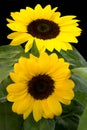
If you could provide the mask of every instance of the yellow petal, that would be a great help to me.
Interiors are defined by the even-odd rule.
[[[66,42],[65,45],[66,45],[66,49],[64,50],[73,50],[72,45]]]
[[[30,58],[36,62],[38,62],[38,57],[34,56],[35,55],[30,54]]]
[[[18,45],[23,43],[29,40],[29,36],[30,37],[28,33],[15,32],[10,34],[6,37],[9,39],[13,39],[10,44],[13,45]]]
[[[9,39],[14,39],[14,38],[19,36],[23,33],[19,32],[12,32],[14,33],[10,33],[7,37]]]
[[[48,105],[47,100],[42,100],[41,103],[43,110],[44,114],[43,112],[43,117],[46,118],[51,118],[51,120],[54,116],[54,114],[50,109]]]
[[[39,58],[38,62],[39,68],[40,73],[42,74],[46,74],[48,71],[50,66],[49,64],[50,62],[50,60],[47,54],[46,53],[42,53]],[[48,66],[48,65],[49,65],[49,66]]]
[[[27,32],[27,27],[21,23],[19,22],[15,22],[17,21],[9,23],[8,22],[7,27],[8,27],[14,31],[23,32]]]
[[[25,24],[23,25],[27,25],[28,24],[30,19],[28,11],[24,9],[21,9],[20,12],[13,12],[12,11],[11,16],[15,21]]]
[[[65,91],[61,90],[63,91],[59,91],[58,95],[60,96],[58,97],[61,97],[65,99],[72,100],[74,98],[74,94],[73,90],[69,90]]]
[[[28,82],[31,77],[31,76],[28,72],[29,65],[28,67],[27,65],[28,59],[23,57],[22,57],[19,59],[19,63],[16,63],[14,66],[14,72],[11,72],[10,75],[11,79],[15,82],[22,82],[20,81]]]
[[[28,61],[26,65],[27,69],[27,73],[28,72],[30,77],[32,78],[32,77],[37,75],[40,74],[40,71],[38,71],[39,69],[39,67],[36,61],[32,59]],[[28,82],[30,79],[29,77],[29,79]]]
[[[61,105],[56,98],[53,97],[55,96],[50,96],[47,100],[48,105],[50,109],[54,114],[55,115],[60,115],[62,113],[62,109]]]
[[[42,8],[43,7],[39,4],[37,4],[34,9],[37,10],[41,10]]]
[[[24,71],[20,72],[18,70],[18,74],[17,72],[13,73],[11,71],[10,76],[10,78],[15,82],[21,82],[22,80],[23,83],[27,83],[31,77],[31,75],[29,75],[23,72]]]
[[[9,84],[6,89],[7,89],[8,92],[17,93],[18,91],[18,94],[21,90],[21,92],[26,90],[27,86],[26,84],[20,83],[12,83],[14,84]]]
[[[55,88],[58,90],[56,91],[65,90],[70,90],[74,88],[75,86],[74,82],[73,81],[69,79],[66,79],[61,82],[61,81],[55,83]]]
[[[52,52],[54,48],[54,41],[52,40],[46,40],[46,43],[44,42],[45,47],[50,51]]]
[[[55,92],[55,95],[59,102],[60,102],[66,105],[70,105],[71,101],[72,100],[65,99],[61,97],[58,96],[58,93]]]
[[[56,40],[55,38],[54,45],[55,50],[60,51],[61,49],[66,50],[69,48],[66,48],[66,42],[64,42],[57,38]],[[59,41],[56,41],[57,40]]]
[[[56,10],[58,8],[56,7],[53,9],[51,9],[51,5],[48,5],[43,8],[42,8],[40,4],[37,4],[35,8],[35,14],[34,12],[35,19],[40,19],[38,18],[43,19],[50,19]]]
[[[7,96],[7,100],[11,102],[15,102],[21,100],[22,100],[26,97],[27,93],[26,92],[22,93],[20,91],[20,95],[19,93],[9,93]]]
[[[68,16],[63,16],[59,18],[61,19],[58,19],[59,23],[63,23],[67,21],[69,21],[77,17],[74,15],[66,15]]]
[[[33,113],[34,119],[36,122],[40,120],[41,119],[43,114],[43,110],[41,105],[41,101],[37,100],[35,100],[33,108]]]
[[[23,118],[26,119],[30,114],[33,110],[34,101],[35,101],[32,97],[29,103],[28,101],[28,103],[29,107],[25,110],[23,114]]]
[[[29,102],[30,103],[32,99],[32,97],[29,97],[27,94],[26,97],[24,99],[17,101],[19,102],[15,101],[17,102],[14,102],[18,104],[16,108],[15,107],[14,105],[12,108],[13,110],[16,109],[16,112],[19,114],[23,114],[26,110],[26,108],[27,110],[30,106]]]
[[[47,42],[42,39],[35,38],[36,44],[37,47],[40,53],[43,53],[45,50],[46,49],[44,43]]]
[[[74,35],[67,32],[68,33],[60,32],[60,35],[58,37],[59,40],[63,42],[71,42],[78,43],[78,41],[76,37]]]
[[[58,24],[58,21],[61,14],[60,12],[56,12],[52,15],[51,19],[52,21]]]
[[[8,18],[5,19],[10,23],[15,21]]]
[[[63,22],[59,22],[59,26],[61,27],[64,26],[68,26],[73,25],[76,26],[74,25],[78,26],[78,23],[76,23],[81,21],[76,19],[72,20],[70,18],[70,20]]]
[[[25,52],[28,52],[32,47],[33,43],[33,39],[32,36],[26,44],[25,47]]]
[[[64,26],[60,27],[60,30],[63,32],[67,33],[71,33],[76,36],[77,35],[78,37],[81,33],[81,29],[77,27],[72,25],[67,25],[69,26]]]

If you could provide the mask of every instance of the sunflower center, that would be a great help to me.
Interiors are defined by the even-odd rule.
[[[49,26],[47,24],[43,23],[41,24],[37,27],[37,30],[42,33],[48,32],[49,30]]]
[[[58,24],[57,24],[52,21],[42,19],[38,19],[30,23],[27,27],[28,33],[37,38],[45,40],[47,39],[51,39],[56,37],[59,33],[60,32]]]
[[[29,82],[28,84],[29,88],[28,86],[28,91],[30,94],[32,96],[36,99],[41,99],[39,100],[45,99],[54,92],[54,82],[51,78],[50,76],[43,74],[45,75],[40,75],[33,77]]]

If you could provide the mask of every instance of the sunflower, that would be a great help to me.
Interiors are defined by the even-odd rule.
[[[78,26],[78,24],[79,20],[75,19],[77,17],[73,15],[62,16],[61,18],[60,14],[61,16],[60,12],[56,11],[57,9],[57,7],[51,9],[51,5],[47,5],[46,7],[42,8],[40,4],[37,4],[34,9],[30,8],[31,7],[26,7],[26,9],[21,9],[20,12],[13,12],[11,13],[12,21],[11,19],[7,19],[7,20],[9,23],[7,25],[10,29],[14,31],[6,37],[9,39],[12,39],[11,43],[9,44],[14,45],[18,45],[24,43],[26,43],[25,48],[25,52],[26,52],[31,49],[33,41],[34,40],[35,40],[39,51],[45,51],[46,49],[52,52],[54,48],[55,49],[58,51],[62,50],[61,49],[65,50],[69,49],[72,50],[72,47],[69,42],[73,43],[77,43],[78,42],[77,37],[78,36],[81,34],[81,30]]]
[[[69,63],[65,62],[63,58],[60,58],[58,59],[57,55],[54,53],[50,55],[44,52],[38,58],[32,55],[30,55],[30,58],[21,57],[19,60],[19,62],[14,65],[14,72],[11,72],[10,74],[11,80],[12,78],[13,83],[8,85],[7,88],[7,92],[8,92],[7,96],[7,100],[11,102],[13,102],[12,107],[13,112],[15,112],[18,114],[23,114],[23,118],[26,119],[32,112],[35,121],[38,121],[43,117],[47,119],[48,118],[52,119],[55,115],[60,115],[62,112],[62,107],[61,103],[66,104],[64,105],[69,105],[74,96],[74,92],[73,90],[74,86],[74,82],[70,79],[71,75],[71,73],[69,67]]]

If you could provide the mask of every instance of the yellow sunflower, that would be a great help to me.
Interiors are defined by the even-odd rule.
[[[10,44],[13,45],[18,45],[24,43],[26,43],[25,48],[25,52],[26,52],[31,49],[33,41],[34,40],[35,40],[39,51],[45,51],[46,49],[50,51],[54,51],[52,50],[55,49],[58,51],[62,50],[61,49],[65,50],[69,49],[72,50],[72,46],[68,43],[71,42],[76,43],[78,42],[77,37],[78,36],[81,34],[81,30],[78,26],[78,24],[79,20],[75,19],[77,17],[73,15],[62,16],[61,18],[60,14],[61,16],[60,12],[56,11],[57,9],[57,7],[51,9],[51,5],[47,5],[46,7],[42,8],[40,4],[37,4],[34,9],[30,8],[31,7],[26,7],[26,9],[21,9],[20,12],[12,12],[11,14],[11,18],[12,16],[13,20],[9,19],[7,19],[9,23],[7,25],[10,29],[14,31],[14,32],[8,35],[7,38],[12,40]]]
[[[47,118],[52,118],[56,115],[60,115],[62,112],[62,108],[61,103],[68,105],[70,104],[74,96],[74,92],[73,90],[74,86],[74,82],[70,79],[71,75],[71,73],[69,67],[69,63],[65,62],[63,58],[58,59],[57,55],[54,53],[50,55],[47,55],[45,52],[41,54],[39,58],[36,57],[32,55],[30,55],[30,58],[26,58],[22,57],[18,60],[20,61],[14,65],[14,72],[11,72],[10,74],[11,80],[12,78],[13,83],[8,85],[7,88],[8,95],[7,96],[7,100],[11,102],[13,102],[12,109],[12,110],[18,114],[23,114],[23,118],[26,119],[32,112],[35,121],[39,121],[42,117]]]

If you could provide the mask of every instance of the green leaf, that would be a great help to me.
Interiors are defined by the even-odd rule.
[[[0,69],[0,73],[1,77],[0,78],[0,82],[2,82],[9,74],[13,69],[13,66],[9,67],[1,67]]]
[[[1,46],[0,49],[0,82],[4,80],[9,74],[13,69],[13,65],[17,62],[20,56],[27,56],[27,52],[25,55],[24,49],[20,46],[16,46],[4,45],[6,46]]]
[[[78,125],[78,130],[87,130],[87,107],[86,107],[83,114],[82,115],[80,119],[79,126]]]
[[[6,88],[8,84],[12,83],[11,79],[9,78],[11,77],[7,77],[7,78],[3,80],[0,84],[0,102],[3,103],[1,102],[6,102],[7,100],[6,99],[7,93]]]
[[[54,130],[55,128],[55,121],[52,119],[42,119],[40,122],[40,128],[39,126],[40,130]]]
[[[37,57],[39,57],[40,53],[39,55],[39,51],[36,45],[36,43],[34,39],[32,47],[30,51],[30,53]]]
[[[73,50],[69,50],[65,51],[63,49],[60,53],[63,58],[68,62],[69,62],[72,67],[72,68],[81,67],[87,67],[87,63],[85,59],[83,57],[76,49],[76,48],[73,47]]]
[[[75,92],[75,99],[77,100],[85,106],[86,104],[87,106],[87,67],[81,67],[79,68],[75,68],[70,71],[72,71],[74,75],[73,74],[73,79],[75,83],[75,90],[74,88]]]
[[[39,130],[39,127],[37,122],[35,122],[31,114],[24,122],[24,130]]]
[[[87,80],[80,76],[81,75],[74,74],[73,73],[72,78],[75,84],[75,89],[74,87],[75,95],[75,99],[81,103],[81,104],[85,106],[86,104],[87,106]]]
[[[55,121],[54,120],[44,119],[44,118],[39,121],[38,122],[34,121],[32,114],[24,121],[24,130],[54,130],[55,126]]]
[[[63,108],[63,112],[61,116],[59,117],[57,116],[56,118],[55,116],[56,124],[55,130],[77,130],[79,122],[79,119],[82,114],[84,110],[84,108],[81,104],[74,100],[73,100],[71,104],[68,106],[64,105],[62,106]]]
[[[78,74],[79,75],[87,80],[87,67],[78,67],[80,68],[75,68],[71,70],[74,74]]]
[[[11,107],[11,103],[7,102],[3,103],[0,103],[0,130],[22,130],[22,127],[23,121],[22,117],[12,112]]]

